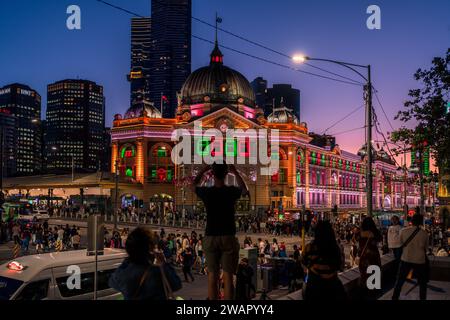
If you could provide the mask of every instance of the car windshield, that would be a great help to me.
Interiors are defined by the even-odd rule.
[[[0,300],[9,300],[11,297],[23,283],[22,281],[10,278],[0,276]]]

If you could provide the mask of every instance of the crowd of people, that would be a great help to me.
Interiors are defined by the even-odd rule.
[[[32,222],[25,222],[11,221],[8,223],[2,223],[2,237],[3,242],[13,241],[15,245],[20,245],[20,254],[24,255],[32,253],[41,253],[74,249],[76,250],[80,248],[81,240],[80,228],[75,226],[70,227],[67,223],[66,226],[58,226],[50,227],[46,220],[42,223]]]
[[[371,217],[363,217],[361,221],[338,219],[312,219],[304,225],[294,220],[279,221],[275,220],[263,221],[258,217],[240,217],[235,220],[235,204],[240,197],[249,192],[236,167],[214,164],[199,171],[193,185],[194,191],[203,202],[206,210],[206,228],[202,235],[195,231],[167,233],[163,227],[157,233],[141,226],[130,231],[127,227],[120,230],[104,231],[104,246],[112,248],[124,248],[129,256],[110,278],[110,285],[122,293],[125,299],[171,299],[182,285],[176,269],[180,269],[186,283],[195,281],[197,275],[208,275],[208,300],[225,299],[248,300],[255,296],[254,276],[256,271],[247,258],[239,259],[239,249],[253,248],[257,251],[258,263],[262,266],[278,261],[284,262],[287,275],[289,292],[303,287],[302,293],[305,300],[347,300],[348,296],[338,274],[347,268],[343,244],[350,246],[350,267],[358,267],[360,276],[360,283],[358,295],[360,299],[377,299],[381,290],[369,290],[367,283],[370,275],[368,266],[381,266],[381,254],[393,252],[397,274],[392,300],[398,300],[403,285],[408,275],[412,270],[420,287],[420,299],[426,299],[429,276],[429,254],[448,257],[448,251],[442,231],[434,226],[424,226],[423,216],[417,213],[403,227],[398,216],[392,216],[390,227],[384,228]],[[45,223],[16,223],[2,224],[2,237],[20,245],[25,254],[34,246],[36,253],[60,250],[79,249],[81,237],[79,228],[66,226],[51,227]],[[301,235],[303,229],[312,239],[303,247],[295,245],[288,251],[286,243],[277,236]],[[206,187],[202,183],[208,171],[212,171],[214,187]],[[236,177],[237,186],[227,186],[224,181],[229,172]],[[253,241],[250,232],[270,235],[271,240],[259,237]],[[236,235],[239,230],[246,233],[243,243],[239,243]],[[430,243],[439,247],[435,252],[430,251]],[[132,208],[127,214],[137,215]]]

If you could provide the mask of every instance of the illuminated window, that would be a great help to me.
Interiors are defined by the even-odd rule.
[[[122,148],[121,154],[121,158],[130,158],[135,156],[135,148],[132,146],[129,146]]]
[[[133,177],[133,170],[129,167],[128,167],[125,172],[125,175],[129,177]]]

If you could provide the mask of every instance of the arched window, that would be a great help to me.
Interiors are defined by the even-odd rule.
[[[123,146],[121,150],[121,158],[130,158],[135,157],[135,147],[132,145],[128,144],[128,145]]]
[[[129,143],[122,145],[120,149],[119,170],[119,175],[132,178],[135,177],[136,171],[136,164],[135,160],[136,154],[136,149],[134,145],[130,143]]]
[[[171,182],[173,179],[174,171],[174,167],[171,158],[171,148],[168,144],[162,143],[158,143],[150,148],[149,166],[148,170],[149,174],[149,180],[153,182]]]

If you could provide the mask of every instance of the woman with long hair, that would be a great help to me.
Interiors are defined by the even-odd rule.
[[[362,292],[361,298],[362,297],[370,298],[369,293],[367,289],[367,281],[368,277],[367,268],[371,265],[378,265],[381,269],[381,259],[378,247],[378,245],[382,240],[382,235],[380,231],[375,224],[374,220],[370,217],[366,217],[362,220],[360,231],[355,234],[356,239],[359,244],[358,254],[359,258],[360,284]],[[374,290],[370,290],[371,296],[376,294]]]
[[[138,227],[131,232],[126,241],[125,246],[128,256],[118,268],[111,276],[109,281],[110,286],[123,294],[125,300],[163,300],[171,298],[168,286],[172,292],[181,289],[181,281],[173,268],[168,264],[164,263],[164,257],[155,251],[158,241],[157,237],[146,228]]]
[[[346,300],[346,292],[338,276],[338,272],[341,266],[341,252],[336,240],[335,234],[331,224],[327,221],[319,221],[315,227],[315,234],[314,239],[311,243],[307,244],[302,255],[302,264],[307,268],[307,274],[306,285],[304,285],[303,296],[305,300],[315,300],[319,301],[334,300]]]

